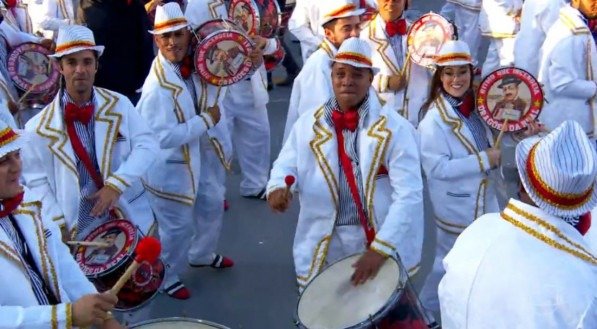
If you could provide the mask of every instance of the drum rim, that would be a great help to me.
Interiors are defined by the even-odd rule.
[[[407,48],[409,52],[415,53],[417,52],[411,51],[409,43],[410,43],[411,39],[414,39],[414,35],[411,36],[412,29],[422,20],[426,17],[434,17],[433,21],[437,22],[441,22],[441,26],[449,26],[451,33],[449,33],[448,37],[451,38],[454,36],[455,32],[453,24],[446,18],[439,14],[431,11],[425,14],[424,14],[413,22],[407,36]],[[433,62],[428,65],[422,65],[423,62],[420,63],[415,60],[415,56],[411,56],[411,61],[416,64],[424,67],[433,66]],[[450,39],[444,39],[444,43]],[[414,49],[414,44],[413,47]]]
[[[160,261],[162,264],[162,269],[161,274],[162,272],[161,280],[160,284],[159,284],[157,289],[146,299],[138,305],[131,307],[127,308],[115,307],[115,310],[122,312],[128,312],[136,310],[145,306],[148,302],[152,300],[156,297],[160,290],[160,288],[163,283],[165,277],[166,265],[159,257],[156,261]]]
[[[132,243],[131,244],[128,252],[126,252],[126,255],[112,267],[104,271],[88,275],[81,269],[87,278],[93,279],[97,279],[103,276],[108,275],[120,268],[127,260],[131,258],[140,239],[140,234],[137,229],[137,228],[131,221],[124,219],[112,219],[97,227],[88,234],[88,236],[94,232],[101,227],[111,222],[116,221],[121,221],[131,225],[135,228],[136,233]],[[77,255],[81,253],[78,251],[82,248],[87,249],[87,247],[79,247],[75,255],[75,260],[77,260]],[[84,266],[88,267],[88,265],[83,264]],[[77,264],[81,267],[82,264]]]
[[[386,304],[370,317],[373,321],[388,313],[393,305],[394,306],[404,292],[407,285],[405,281],[402,280],[407,273],[403,266],[397,258],[391,256],[387,259],[391,259],[397,263],[399,270],[400,278],[399,276],[398,284],[390,296]],[[364,253],[356,253],[342,258],[326,267],[314,277],[305,287],[299,297],[295,310],[295,317],[297,325],[301,328],[310,329],[302,323],[298,313],[298,310],[303,293],[307,290],[310,285],[328,268],[340,262],[357,255],[363,255]],[[371,320],[366,320],[343,329],[362,329],[364,324],[368,324]]]
[[[229,17],[235,17],[231,14],[235,13],[232,11],[233,5],[233,3],[239,2],[240,3],[249,3],[249,5],[253,8],[255,15],[254,15],[256,23],[258,23],[260,30],[261,24],[261,14],[255,0],[240,0],[236,1],[232,0],[229,4],[227,12],[229,19],[235,20],[234,19]],[[237,23],[242,29],[244,31],[244,28],[238,23]],[[248,35],[252,31],[245,31]],[[256,30],[255,32],[257,34],[258,34]]]
[[[32,48],[27,51],[34,50],[46,56],[54,69],[52,73],[48,76],[48,80],[42,84],[45,84],[53,80],[52,86],[56,85],[60,79],[60,73],[58,68],[56,62],[52,60],[49,56],[51,54],[50,51],[45,48],[41,45],[36,43],[30,42],[25,42],[16,46],[10,50],[7,54],[6,60],[7,70],[11,81],[19,90],[27,92],[34,85],[27,82],[27,86],[22,86],[15,81],[15,77],[11,74],[10,74],[12,70],[9,67],[9,61],[14,53],[21,50],[21,48]],[[42,95],[50,91],[51,91],[52,87],[45,90],[33,90],[29,93]],[[51,77],[56,76],[53,78]]]
[[[166,318],[161,318],[148,320],[133,324],[128,328],[131,329],[138,328],[138,326],[149,324],[158,323],[166,321],[177,322],[182,322],[197,323],[209,325],[219,329],[232,329],[228,327],[220,324],[205,320],[186,317],[168,317]]]

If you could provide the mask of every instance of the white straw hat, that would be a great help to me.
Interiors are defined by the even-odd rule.
[[[322,9],[320,10],[321,16],[321,25],[324,25],[334,19],[340,18],[344,18],[354,16],[359,16],[366,12],[364,8],[359,8],[359,5],[355,1],[347,0],[322,0],[318,5]]]
[[[361,68],[368,68],[372,70],[374,75],[378,73],[379,69],[372,66],[371,55],[371,49],[368,43],[360,38],[352,37],[343,41],[338,51],[332,60],[332,62],[342,63]]]
[[[78,25],[64,25],[59,28],[56,44],[56,52],[49,57],[60,58],[66,55],[85,50],[97,51],[98,57],[101,56],[104,50],[104,46],[96,45],[93,33],[89,28]]]
[[[526,191],[537,206],[552,215],[560,217],[576,217],[591,211],[597,204],[597,192],[595,188],[595,182],[597,175],[597,154],[595,150],[595,144],[590,141],[579,123],[570,120],[563,123],[543,138],[528,138],[520,142],[516,149],[516,162],[520,177]]]
[[[12,129],[8,123],[3,120],[0,120],[0,157],[4,157],[8,153],[21,149],[23,147],[24,141],[22,137]]]
[[[189,26],[188,22],[183,13],[178,3],[174,2],[170,2],[156,8],[154,24],[154,29],[149,31],[149,33],[157,35],[178,30]]]
[[[439,66],[456,66],[463,65],[472,64],[472,58],[468,44],[466,42],[459,40],[450,40],[445,42],[438,53],[435,58],[435,64]]]

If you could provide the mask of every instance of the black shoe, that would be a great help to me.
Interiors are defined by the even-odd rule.
[[[244,195],[241,197],[252,199],[266,200],[266,188],[265,188],[258,193],[254,195]]]

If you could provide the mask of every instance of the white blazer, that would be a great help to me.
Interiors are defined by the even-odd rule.
[[[225,167],[229,167],[232,148],[224,114],[215,128],[209,114],[204,111],[215,103],[217,87],[203,82],[195,73],[192,76],[198,103],[194,103],[192,96],[185,83],[176,73],[173,66],[160,54],[154,60],[149,74],[143,86],[143,91],[136,108],[140,114],[147,122],[159,141],[161,149],[154,163],[145,175],[145,183],[149,191],[159,197],[175,201],[192,206],[196,197],[199,180],[201,162],[200,153],[200,137],[207,133],[216,153]],[[220,91],[219,104],[226,92],[226,87]]]
[[[378,102],[370,102],[369,113],[359,131],[357,144],[366,202],[365,206],[377,236],[370,247],[386,255],[399,254],[406,269],[412,274],[416,272],[420,262],[423,233],[423,218],[422,183],[419,156],[413,127],[393,111],[382,108]],[[294,243],[294,256],[298,285],[303,287],[321,270],[326,262],[327,250],[335,227],[339,198],[339,163],[335,131],[324,119],[324,107],[319,107],[304,114],[297,121],[273,166],[267,188],[268,193],[279,188],[285,188],[284,178],[288,175],[296,176],[296,188],[301,206]],[[387,167],[388,175],[377,175],[382,166]]]
[[[520,28],[520,19],[522,7],[522,0],[482,0],[482,7],[479,18],[479,27],[484,36],[495,38],[514,38]]]
[[[38,24],[41,29],[57,32],[60,26],[74,24],[76,15],[76,9],[73,4],[73,0],[43,0],[42,7],[41,7],[43,14],[41,16],[41,20]]]
[[[402,36],[402,45],[403,53],[401,54],[403,62],[406,67],[404,71],[406,75],[408,83],[406,88],[399,92],[395,92],[388,89],[388,80],[391,75],[401,73],[396,55],[386,35],[385,28],[385,23],[380,15],[376,15],[368,25],[361,31],[360,38],[366,41],[370,45],[372,52],[372,60],[373,66],[380,69],[379,73],[375,75],[372,85],[381,98],[385,103],[387,107],[396,111],[408,120],[415,128],[418,124],[418,114],[429,93],[431,74],[427,68],[415,64],[411,61],[407,59],[407,40],[406,36]]]
[[[0,11],[3,13],[5,21],[6,20],[17,29],[20,31],[28,33],[33,33],[32,21],[29,15],[28,9],[28,5],[21,0],[18,0],[16,5],[12,10],[8,10],[4,5],[4,3],[0,3]]]
[[[420,140],[421,161],[426,177],[437,226],[441,229],[454,234],[462,232],[473,220],[486,213],[499,211],[494,183],[489,177],[490,167],[489,159],[485,150],[478,150],[472,133],[461,120],[453,107],[441,96],[433,102],[418,128]],[[486,134],[489,142],[493,144],[493,139],[490,129],[486,127]]]
[[[0,229],[0,261],[2,269],[0,273],[0,329],[24,328],[31,329],[59,328],[64,329],[70,328],[72,311],[69,304],[76,301],[86,294],[98,293],[95,288],[84,275],[75,261],[66,245],[62,243],[59,228],[48,218],[42,217],[41,212],[42,203],[32,192],[26,189],[23,202],[13,214],[17,224],[21,230],[36,266],[40,271],[49,288],[60,300],[60,304],[48,306],[40,306],[31,287],[30,279],[12,241],[7,235],[4,230]]]
[[[539,117],[549,130],[554,129],[565,120],[574,120],[580,123],[586,133],[594,138],[597,125],[597,100],[594,96],[597,90],[597,52],[595,43],[588,28],[582,20],[580,12],[566,4],[560,11],[560,16],[548,33],[542,48],[538,80],[542,84],[545,95],[545,103]]]
[[[300,41],[303,64],[316,51],[321,43],[324,39],[324,30],[320,22],[321,22],[320,3],[315,0],[297,0],[296,5],[288,22],[288,30]]]
[[[94,87],[95,107],[95,150],[101,174],[106,184],[122,192],[117,206],[127,218],[140,228],[143,233],[147,233],[154,220],[153,215],[140,178],[156,159],[158,148],[157,141],[145,122],[139,115],[126,96],[101,88]],[[44,206],[44,214],[56,221],[60,225],[66,225],[70,232],[75,236],[80,201],[79,180],[74,152],[67,134],[60,102],[61,92],[53,101],[27,123],[25,127],[29,141],[21,152],[23,163],[23,176],[27,186],[40,196]]]

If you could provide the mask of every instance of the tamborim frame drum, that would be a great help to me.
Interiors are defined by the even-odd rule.
[[[275,36],[281,25],[282,17],[282,13],[276,0],[231,0],[228,10],[228,16],[240,25],[250,35],[259,35],[265,38],[271,38]]]
[[[23,92],[28,94],[27,99],[29,103],[40,103],[45,105],[51,101],[57,92],[60,75],[57,64],[48,57],[51,52],[39,44],[31,43],[26,43],[16,46],[10,53],[7,60],[7,66],[8,72],[15,86]]]
[[[230,329],[224,326],[207,321],[195,319],[185,318],[164,318],[162,319],[155,319],[140,323],[130,326],[131,329],[215,329]]]

